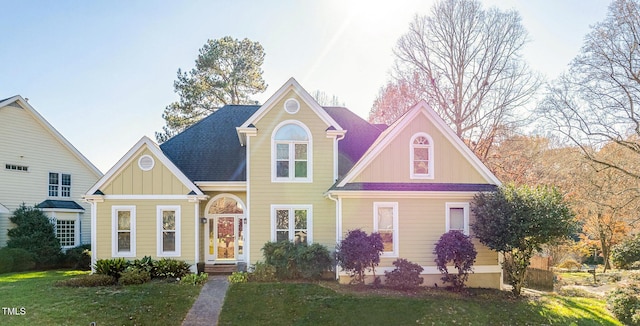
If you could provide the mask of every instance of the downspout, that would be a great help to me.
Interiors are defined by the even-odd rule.
[[[341,233],[342,219],[341,210],[342,212],[341,202],[342,202],[340,198],[334,198],[330,192],[327,192],[325,196],[336,203],[336,243],[337,243],[342,240],[341,239],[342,231]],[[337,281],[339,279],[339,276],[338,267],[336,263],[335,268],[335,277]]]

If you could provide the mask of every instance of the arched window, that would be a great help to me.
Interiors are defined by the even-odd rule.
[[[273,153],[272,176],[272,181],[310,181],[312,175],[310,160],[311,147],[310,134],[304,126],[294,122],[287,122],[276,128],[273,137]]]
[[[410,149],[410,177],[413,179],[432,179],[434,175],[433,141],[429,135],[425,133],[417,133],[411,138]]]

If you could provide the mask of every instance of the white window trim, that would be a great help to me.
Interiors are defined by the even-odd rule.
[[[382,207],[391,207],[393,211],[393,252],[382,252],[381,257],[393,257],[391,258],[399,257],[399,232],[398,228],[399,226],[398,219],[399,211],[398,206],[398,202],[373,202],[373,231],[377,233],[379,229],[378,222],[378,209]]]
[[[56,236],[57,238],[57,221],[63,220],[70,221],[74,221],[74,245],[68,246],[61,246],[62,249],[67,249],[79,246],[80,244],[80,232],[81,228],[79,215],[77,212],[75,217],[58,217],[55,211],[51,211],[51,218],[55,221],[54,225]]]
[[[306,125],[299,121],[295,120],[286,120],[277,125],[274,129],[271,136],[271,181],[275,183],[309,183],[313,182],[313,140],[311,132]],[[277,161],[276,163],[277,155],[277,143],[300,144],[304,143],[307,144],[307,178],[295,178],[295,146],[290,147],[290,162],[294,162],[293,166],[290,165],[289,173],[289,177],[284,178],[282,177],[277,177]],[[299,126],[305,130],[308,136],[309,140],[305,142],[299,141],[276,141],[275,137],[280,128],[288,124],[294,124]]]
[[[276,223],[277,217],[276,210],[288,210],[292,211],[297,210],[307,210],[307,244],[313,244],[313,205],[271,205],[271,241],[273,242],[277,241]],[[290,219],[289,228],[289,241],[293,241],[293,236],[295,232],[295,219]]]
[[[166,205],[158,205],[157,208],[157,257],[177,257],[181,256],[181,207],[173,205],[170,206]],[[163,211],[175,211],[175,251],[163,251]]]
[[[409,145],[410,148],[409,153],[410,157],[409,158],[410,169],[409,167],[410,175],[410,179],[434,179],[434,145],[433,140],[429,134],[422,132],[414,134],[411,138]],[[429,145],[429,159],[428,166],[429,174],[414,174],[414,140],[419,137],[424,137],[428,139]]]
[[[463,208],[464,220],[464,228],[463,232],[465,235],[469,235],[469,220],[470,206],[468,202],[447,202],[445,206],[446,206],[445,219],[445,233],[450,231],[450,208]]]
[[[136,257],[136,206],[112,206],[112,257]],[[130,231],[131,235],[130,244],[130,252],[118,252],[118,219],[117,212],[119,211],[130,211],[131,218],[130,225]]]

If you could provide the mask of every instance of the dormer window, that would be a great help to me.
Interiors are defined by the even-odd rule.
[[[310,133],[306,127],[298,122],[290,121],[282,124],[275,130],[273,138],[273,148],[272,181],[278,182],[281,181],[302,181],[306,182],[311,181],[312,172],[310,163],[311,151]]]
[[[411,138],[410,149],[410,175],[411,179],[434,179],[434,172],[433,142],[432,138],[426,133],[417,133]]]

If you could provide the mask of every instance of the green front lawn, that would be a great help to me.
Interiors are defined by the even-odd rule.
[[[391,291],[371,294],[366,291],[340,291],[314,284],[274,283],[245,283],[232,285],[228,291],[220,318],[220,325],[452,325],[456,324],[477,325],[622,325],[606,310],[604,301],[596,299],[564,297],[555,295],[544,295],[534,298],[512,299],[507,292],[488,290],[472,290],[469,296],[456,295],[443,290],[427,289],[408,295]]]
[[[99,325],[180,325],[199,293],[202,287],[155,281],[143,285],[76,288],[55,286],[57,281],[88,273],[77,271],[44,271],[40,272],[32,272],[0,274],[0,325],[89,325],[92,321]]]

